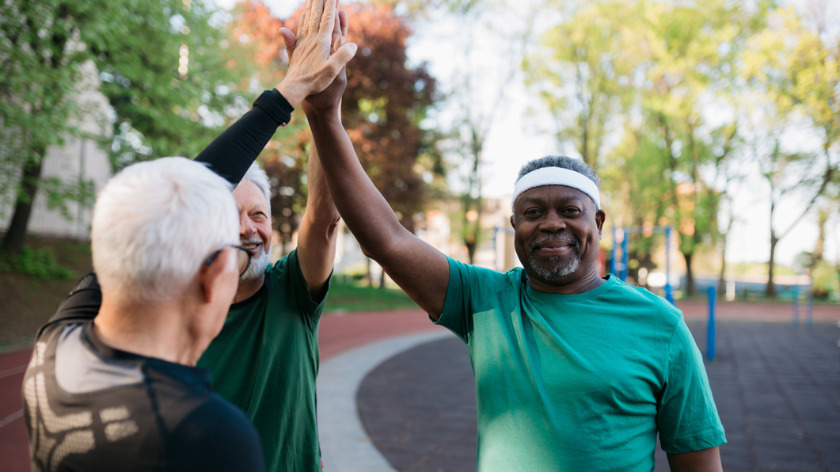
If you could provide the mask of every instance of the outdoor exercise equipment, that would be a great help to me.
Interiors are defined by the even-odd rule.
[[[715,357],[716,343],[715,305],[716,303],[716,290],[714,286],[709,286],[707,290],[708,297],[709,313],[707,327],[707,343],[706,356],[708,361],[713,361]]]
[[[666,300],[673,304],[674,300],[670,280],[670,256],[671,226],[656,226],[650,227],[628,226],[612,227],[613,245],[611,251],[610,272],[619,276],[622,281],[626,280],[628,270],[627,261],[628,252],[627,249],[627,235],[633,233],[664,233],[666,249],[665,253],[666,257],[665,283],[664,288]],[[619,230],[621,233],[621,265],[619,273],[616,270],[616,243]]]

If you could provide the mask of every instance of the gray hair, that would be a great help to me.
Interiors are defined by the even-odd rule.
[[[517,182],[525,175],[538,169],[546,167],[556,167],[568,169],[580,173],[591,180],[600,188],[599,179],[594,171],[586,163],[579,159],[575,159],[567,156],[545,156],[531,161],[522,166],[516,180]]]
[[[255,160],[249,167],[242,180],[248,180],[258,187],[265,196],[269,219],[271,214],[271,203],[270,182],[266,173]]]
[[[125,300],[138,302],[175,300],[183,294],[208,256],[225,245],[238,243],[239,223],[238,213],[228,182],[200,163],[182,157],[168,157],[131,165],[112,178],[98,195],[93,214],[91,236],[93,266],[104,292],[111,292]]]

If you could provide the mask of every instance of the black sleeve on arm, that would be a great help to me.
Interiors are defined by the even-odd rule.
[[[89,320],[95,318],[100,308],[102,300],[101,289],[95,274],[92,270],[80,279],[60,305],[55,313],[45,325],[40,328],[38,335],[48,326],[56,322],[67,320]]]
[[[254,107],[234,123],[212,142],[196,157],[196,161],[206,163],[209,168],[227,180],[233,185],[237,185],[251,164],[258,156],[276,131],[279,126],[285,126],[291,118],[291,113],[294,109],[282,95],[275,88],[261,94],[254,103]]]

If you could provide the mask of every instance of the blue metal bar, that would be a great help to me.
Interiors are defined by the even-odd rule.
[[[708,294],[709,312],[707,331],[707,345],[706,356],[708,361],[713,361],[715,357],[716,343],[715,309],[716,297],[716,290],[714,286],[710,286],[707,290]]]
[[[625,233],[622,239],[622,263],[620,279],[625,282],[628,272],[628,263],[627,244],[628,246],[627,239],[628,239],[626,233]]]

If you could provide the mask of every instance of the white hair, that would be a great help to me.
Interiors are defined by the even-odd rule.
[[[269,179],[266,173],[255,160],[249,167],[242,180],[247,180],[257,186],[263,194],[265,196],[269,219],[271,214],[271,205],[270,184]]]
[[[200,163],[181,157],[168,157],[131,165],[112,178],[98,195],[93,214],[91,237],[93,265],[104,292],[111,292],[129,301],[168,301],[179,297],[193,280],[208,256],[225,245],[238,243],[238,214],[229,183]]]

